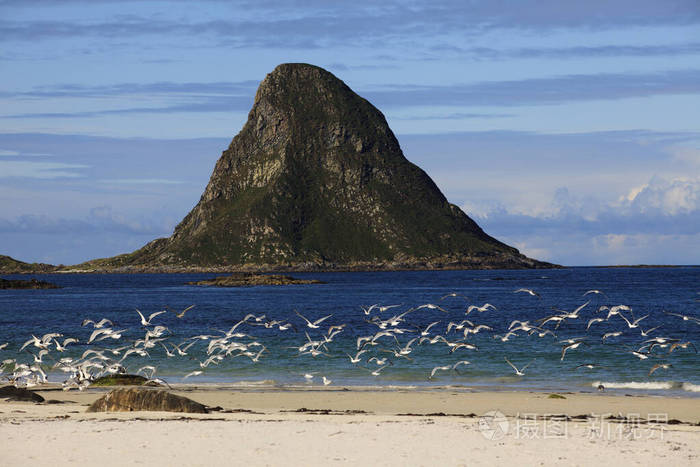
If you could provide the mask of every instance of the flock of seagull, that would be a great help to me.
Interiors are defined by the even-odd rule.
[[[649,363],[648,376],[672,367],[671,359],[681,351],[698,353],[691,340],[661,335],[657,332],[664,324],[645,329],[644,322],[650,315],[636,317],[629,305],[591,305],[594,296],[608,298],[601,290],[588,290],[581,298],[588,300],[571,311],[554,308],[540,319],[513,319],[506,328],[497,330],[478,319],[489,317],[493,327],[506,324],[497,307],[489,303],[480,305],[470,304],[467,296],[454,292],[441,297],[438,303],[427,303],[401,311],[402,305],[372,305],[357,311],[360,326],[349,323],[331,324],[332,314],[317,318],[307,317],[296,311],[293,320],[270,319],[264,315],[248,314],[228,329],[177,339],[175,333],[158,321],[166,312],[183,321],[195,306],[190,306],[181,311],[161,310],[146,316],[137,309],[132,322],[140,324],[138,339],[128,339],[137,332],[130,327],[118,327],[109,319],[84,319],[80,325],[91,333],[85,341],[56,332],[32,337],[19,346],[16,357],[0,360],[0,377],[17,386],[31,387],[48,382],[47,372],[66,375],[62,385],[64,390],[75,389],[82,390],[101,377],[128,373],[141,375],[155,383],[167,385],[158,375],[158,358],[185,358],[192,362],[191,370],[182,377],[182,381],[199,376],[225,360],[246,359],[252,364],[259,364],[272,353],[265,344],[271,332],[278,341],[281,333],[288,333],[289,356],[328,359],[348,358],[348,363],[364,370],[376,378],[399,360],[409,366],[427,345],[434,350],[431,355],[444,359],[425,376],[431,381],[440,373],[454,373],[472,364],[464,355],[477,355],[480,346],[492,354],[496,345],[504,350],[503,361],[504,371],[510,367],[517,377],[525,376],[525,370],[536,362],[536,358],[519,367],[509,360],[505,343],[517,339],[546,339],[548,345],[557,347],[556,355],[562,363],[582,348],[601,346]],[[682,320],[696,333],[700,318],[678,313],[662,311],[668,320]],[[310,371],[301,375],[308,384],[319,378],[323,385],[332,385],[332,380],[318,371]],[[572,370],[605,368],[597,362],[585,362],[574,366],[570,364]],[[530,300],[542,299],[534,290],[522,288],[512,293],[528,295]],[[563,329],[580,332],[584,335],[562,339],[558,335]],[[9,342],[0,344],[0,359],[10,352]],[[595,331],[605,324],[614,331]],[[258,328],[269,330],[266,337],[257,332]]]

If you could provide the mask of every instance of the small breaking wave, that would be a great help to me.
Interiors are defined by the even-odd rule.
[[[228,386],[241,387],[248,387],[271,386],[276,386],[277,382],[272,379],[267,379],[265,380],[247,380],[230,383],[227,383]]]
[[[646,390],[682,390],[692,392],[700,392],[700,385],[685,382],[665,381],[638,382],[634,381],[628,382],[609,382],[595,381],[590,384],[594,387],[597,387],[601,385],[608,389],[623,389]]]
[[[688,383],[683,383],[682,385],[682,389],[686,391],[693,392],[700,392],[700,385],[696,384]]]

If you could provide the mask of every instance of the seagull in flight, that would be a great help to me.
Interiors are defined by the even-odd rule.
[[[366,348],[365,350],[361,350],[356,353],[355,357],[354,357],[349,354],[345,354],[349,357],[351,363],[356,364],[360,362],[361,360],[360,355],[361,355],[366,352],[367,352]]]
[[[432,304],[428,303],[429,304],[424,304],[419,306],[415,309],[416,311],[425,308],[433,310],[436,309],[446,313],[448,313],[448,311],[437,305]]]
[[[430,328],[440,323],[440,321],[436,321],[431,323],[427,326],[427,327],[420,331],[421,337],[425,337],[429,335],[430,333]],[[421,329],[419,328],[418,328],[419,330]]]
[[[649,316],[648,314],[631,322],[623,315],[621,313],[619,316],[625,321],[630,329],[639,327],[639,322]]]
[[[148,320],[146,320],[146,319],[142,313],[137,309],[134,310],[139,314],[141,321],[142,326],[147,326],[151,325],[151,320],[157,316],[161,314],[166,313],[166,310],[161,311],[153,313],[149,316]]]
[[[328,315],[313,322],[310,321],[298,312],[296,311],[294,312],[306,322],[308,327],[312,329],[317,329],[321,326],[318,325],[325,320],[331,317],[333,315]]]
[[[585,364],[581,364],[575,367],[574,370],[576,370],[580,368],[585,368],[592,369],[601,368],[605,368],[602,366],[597,364],[591,363],[587,363]]]
[[[588,321],[588,323],[586,329],[587,331],[591,326],[591,325],[605,321],[605,319],[603,318],[593,318]]]
[[[578,341],[565,345],[562,349],[562,351],[560,360],[563,361],[567,350],[572,349],[572,350],[577,348],[581,345],[589,345],[582,341]]]
[[[449,297],[461,297],[465,299],[465,300],[468,299],[466,296],[460,293],[453,292],[448,294],[447,294],[440,298],[441,301]]]
[[[376,308],[379,312],[380,313],[382,313],[392,308],[399,307],[400,305],[379,306],[378,304],[374,304],[367,308],[362,307],[363,311],[365,315],[369,315],[372,311],[372,310]]]
[[[539,293],[536,292],[530,289],[525,288],[521,288],[516,290],[515,289],[514,293],[526,293],[532,296],[535,296],[540,297]]]
[[[504,356],[504,360],[512,367],[515,372],[516,376],[524,376],[524,370],[536,360],[534,359],[526,365],[520,369],[519,369],[512,363],[506,358]]]
[[[374,376],[379,376],[382,370],[388,366],[389,366],[388,364],[386,365],[384,365],[378,368],[373,371],[371,371],[371,374]]]
[[[670,354],[672,352],[677,348],[687,349],[691,345],[697,354],[697,349],[693,343],[689,341],[688,341],[683,343],[679,342],[676,342],[672,344],[670,348],[668,353]]]
[[[692,321],[698,323],[696,324],[700,324],[700,319],[686,315],[681,314],[677,313],[668,312],[664,311],[664,313],[668,315],[673,316],[679,317],[683,319],[683,321]]]
[[[650,333],[657,329],[661,327],[662,325],[648,329],[646,331],[641,328],[640,327],[641,336],[644,337],[648,337]]]
[[[178,318],[183,318],[186,312],[195,307],[197,305],[191,305],[182,310],[180,313],[176,313],[175,316]],[[174,311],[170,310],[171,312],[175,313]]]
[[[487,309],[492,309],[495,311],[498,309],[493,305],[489,303],[485,303],[485,304],[481,306],[471,305],[468,308],[466,312],[467,315],[473,311],[475,310],[481,312],[479,313],[489,310]]]
[[[660,368],[663,369],[667,369],[672,367],[673,366],[669,363],[658,363],[660,364],[655,364],[650,370],[648,374],[648,376],[651,376],[656,370]]]
[[[453,369],[453,365],[447,365],[445,366],[438,366],[433,368],[430,375],[427,379],[433,379],[434,376],[437,371],[448,371]]]
[[[101,328],[108,324],[110,325],[108,326],[113,326],[113,322],[106,318],[104,318],[97,322],[97,323],[90,319],[87,319],[83,320],[81,326],[83,327],[87,325],[88,324],[92,324],[94,328]]]
[[[610,332],[603,334],[602,338],[601,336],[601,341],[604,341],[603,342],[607,339],[611,337],[617,337],[623,334],[621,333],[623,332],[617,331],[615,332]]]
[[[606,297],[607,299],[607,295],[603,292],[601,290],[593,289],[591,290],[589,290],[582,295],[585,296],[589,294],[600,294]]]

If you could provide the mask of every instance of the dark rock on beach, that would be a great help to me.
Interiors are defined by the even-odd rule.
[[[274,275],[243,273],[237,273],[227,276],[221,276],[214,279],[190,282],[186,283],[189,285],[214,286],[223,287],[238,287],[268,285],[288,285],[311,284],[321,284],[325,282],[317,280],[296,279],[290,276],[282,275]]]
[[[45,281],[41,281],[34,278],[27,280],[12,280],[4,279],[0,278],[0,289],[56,289],[61,287]]]
[[[42,402],[45,400],[42,396],[38,394],[33,391],[23,388],[19,388],[11,385],[0,387],[0,399],[4,399],[12,401]]]
[[[130,388],[128,389],[116,389],[111,391],[88,407],[87,412],[119,412],[142,411],[160,411],[194,413],[208,413],[206,406],[185,397],[175,395],[163,390],[136,388]]]

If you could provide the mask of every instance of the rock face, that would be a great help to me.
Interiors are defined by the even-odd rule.
[[[515,249],[489,236],[457,206],[450,204],[425,172],[407,160],[381,112],[329,72],[309,64],[281,64],[260,83],[247,123],[223,153],[199,202],[177,227],[170,238],[157,239],[134,253],[88,263],[92,267],[149,266],[172,267],[268,266],[274,268],[307,269],[319,268],[374,269],[427,268],[528,268],[553,266],[524,257]]]
[[[40,395],[30,390],[9,385],[0,388],[0,398],[12,401],[44,402],[45,399]]]
[[[128,389],[116,389],[111,391],[88,407],[87,412],[113,412],[136,411],[163,411],[193,413],[209,413],[205,406],[190,399],[168,393],[167,391],[136,388]]]
[[[321,284],[324,282],[317,280],[312,280],[298,279],[284,275],[272,275],[245,273],[236,273],[228,276],[222,276],[207,280],[188,282],[188,285],[215,286],[222,287],[238,287],[268,285],[291,285],[314,284]]]

